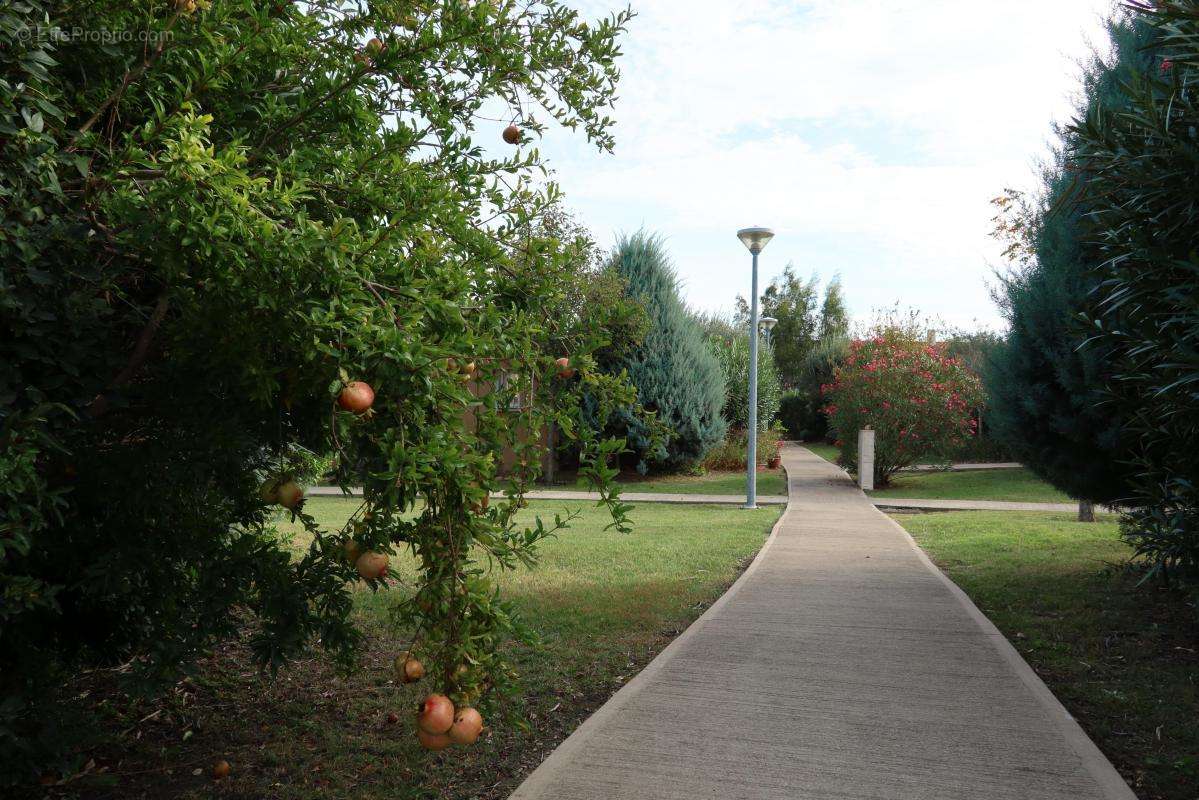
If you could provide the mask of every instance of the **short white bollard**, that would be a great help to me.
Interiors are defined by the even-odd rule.
[[[858,440],[858,480],[860,488],[864,491],[871,491],[874,487],[873,473],[874,469],[875,443],[875,431],[868,426],[864,429],[859,431]]]

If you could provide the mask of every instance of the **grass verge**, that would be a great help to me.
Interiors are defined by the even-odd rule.
[[[890,486],[870,492],[873,497],[886,497],[932,499],[981,500],[1025,502],[1070,503],[1072,499],[1024,468],[1009,469],[945,471],[901,473],[894,477]]]
[[[1135,586],[1137,579],[1122,567],[1131,551],[1119,538],[1115,517],[1106,515],[1096,524],[1077,523],[1070,515],[1004,512],[957,512],[895,516],[947,575],[958,584],[1010,640],[1144,800],[1193,800],[1199,796],[1199,618],[1194,597],[1156,585]]]
[[[608,521],[604,509],[586,508],[569,530],[542,545],[540,567],[503,576],[504,593],[544,638],[539,648],[511,648],[524,688],[519,703],[530,729],[490,729],[474,747],[430,755],[417,747],[409,713],[429,687],[395,685],[390,666],[405,637],[386,624],[394,593],[357,592],[355,612],[369,636],[359,672],[343,680],[318,657],[294,663],[272,678],[256,671],[243,644],[228,645],[201,663],[195,675],[152,703],[114,694],[88,696],[105,720],[106,742],[90,754],[92,769],[63,787],[39,791],[38,796],[105,798],[436,798],[504,798],[563,739],[716,599],[760,548],[781,509],[746,510],[710,505],[641,505],[632,513],[636,531],[629,535],[603,530]],[[328,525],[343,521],[358,501],[319,497],[310,499],[308,510]],[[546,516],[580,503],[534,501],[522,514]],[[215,783],[208,775],[208,767],[221,758],[233,766],[231,777]],[[401,581],[412,575],[411,559],[401,555],[392,562]]]
[[[839,449],[834,445],[823,442],[814,442],[810,443],[806,442],[801,445],[822,458],[836,465],[839,454]]]

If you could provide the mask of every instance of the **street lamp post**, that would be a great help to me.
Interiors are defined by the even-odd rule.
[[[757,379],[757,358],[759,321],[758,314],[758,256],[775,234],[768,228],[752,227],[739,230],[737,236],[752,254],[752,272],[751,315],[749,329],[750,342],[749,387],[747,445],[747,499],[744,509],[756,509]]]
[[[767,346],[769,347],[771,343],[771,335],[773,327],[777,324],[778,320],[775,318],[767,316],[760,319],[760,325],[765,337]]]

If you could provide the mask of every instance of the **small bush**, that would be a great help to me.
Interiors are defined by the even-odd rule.
[[[848,359],[837,371],[834,383],[824,388],[830,404],[825,408],[838,438],[841,464],[857,470],[857,432],[870,425],[876,432],[874,478],[876,485],[885,486],[896,471],[920,461],[948,461],[952,452],[964,444],[977,427],[970,411],[981,403],[982,393],[979,379],[957,360],[946,356],[944,346],[914,339],[895,328],[881,331],[874,339],[853,342]]]
[[[719,362],[725,381],[725,400],[722,413],[730,428],[748,428],[749,346],[746,337],[734,335],[730,338],[719,336],[709,336],[709,346]],[[757,420],[759,428],[766,429],[774,419],[778,411],[782,392],[778,373],[772,348],[761,342],[758,349],[757,394]]]
[[[623,434],[639,460],[637,467],[642,474],[650,468],[680,469],[697,462],[724,438],[728,426],[720,412],[725,403],[725,382],[722,367],[707,345],[700,325],[689,315],[679,295],[678,279],[660,238],[641,232],[620,240],[609,264],[627,281],[629,295],[644,306],[650,324],[643,342],[629,348],[624,358],[613,367],[626,370],[642,404],[673,431],[666,443],[653,435],[646,421],[625,413]]]
[[[791,391],[782,396],[777,419],[787,438],[799,441],[831,441],[827,417],[824,411],[824,398],[818,393],[812,394],[802,391]]]
[[[746,470],[747,435],[744,429],[731,431],[721,443],[711,450],[701,463],[701,467],[706,470]],[[780,454],[779,442],[786,436],[782,426],[776,423],[758,434],[756,460],[759,465],[764,465]]]

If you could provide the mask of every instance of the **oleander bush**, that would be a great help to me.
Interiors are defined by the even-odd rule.
[[[822,388],[827,401],[826,411],[840,450],[840,463],[856,471],[858,431],[870,425],[875,431],[874,485],[886,486],[898,470],[916,463],[948,462],[950,453],[973,435],[977,424],[971,413],[982,401],[981,381],[957,359],[947,356],[945,345],[914,338],[898,328],[884,328],[872,339],[853,341],[846,361],[837,368],[833,382]]]

